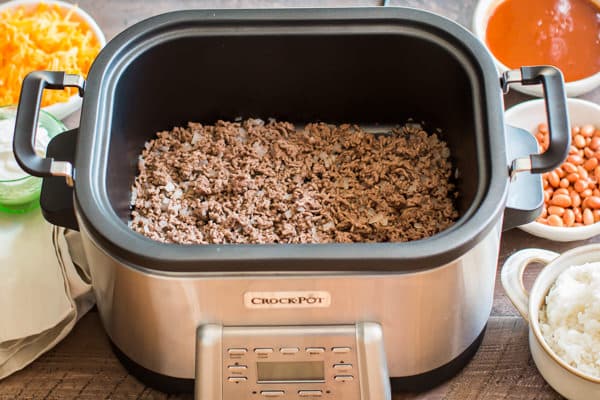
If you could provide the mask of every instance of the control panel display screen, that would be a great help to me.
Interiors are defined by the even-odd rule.
[[[324,381],[324,361],[313,361],[291,362],[257,362],[258,383],[281,382],[316,381]]]

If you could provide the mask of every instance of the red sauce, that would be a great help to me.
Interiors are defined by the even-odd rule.
[[[486,35],[486,43],[499,62],[512,69],[527,65],[551,64],[561,69],[567,82],[588,77],[600,71],[600,2],[591,0],[506,0],[499,4],[489,20]]]

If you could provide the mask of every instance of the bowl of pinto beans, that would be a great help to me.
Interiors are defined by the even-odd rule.
[[[551,240],[564,242],[587,239],[600,234],[600,105],[588,101],[577,99],[568,99],[568,109],[571,126],[571,146],[568,157],[560,167],[543,175],[544,205],[541,215],[535,221],[519,228],[533,235]],[[508,110],[505,117],[506,123],[526,130],[537,138],[541,151],[545,151],[548,145],[548,133],[544,100],[532,100],[515,106]]]

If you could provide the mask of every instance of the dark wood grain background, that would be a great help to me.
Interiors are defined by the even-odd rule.
[[[92,311],[80,321],[73,331],[62,343],[25,369],[0,382],[0,400],[30,399],[192,399],[191,395],[167,395],[146,387],[126,372],[113,355],[96,312]],[[442,399],[462,400],[479,399],[493,400],[508,399],[557,399],[561,398],[544,381],[537,371],[529,352],[527,340],[527,325],[510,304],[497,280],[493,309],[483,344],[472,362],[458,376],[435,389],[425,393],[395,394],[394,400],[411,399],[435,400]],[[337,0],[308,1],[286,0],[157,0],[153,1],[135,0],[126,1],[110,0],[80,0],[76,2],[94,17],[109,39],[127,27],[147,17],[169,11],[196,8],[324,7],[380,6],[383,1]],[[416,7],[438,13],[469,27],[477,0],[398,0],[389,2],[393,5]],[[600,242],[600,237],[585,242],[555,243],[534,237],[516,229],[503,234],[499,262],[500,267],[509,255],[522,248],[537,247],[561,252],[586,243]],[[513,92],[505,97],[507,107],[530,98]],[[582,97],[600,104],[600,89]],[[79,116],[75,115],[66,120],[69,126],[77,127]],[[527,271],[526,280],[530,284],[536,273],[535,268]]]

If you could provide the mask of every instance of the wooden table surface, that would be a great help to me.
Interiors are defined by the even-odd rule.
[[[69,336],[55,348],[23,370],[0,382],[0,400],[26,399],[192,399],[192,395],[167,395],[146,387],[127,373],[112,354],[96,311],[92,311],[81,320]],[[455,378],[426,393],[394,394],[394,400],[409,399],[437,400],[442,399],[468,400],[473,399],[499,400],[504,399],[557,399],[562,398],[549,387],[538,373],[529,353],[527,339],[527,325],[509,302],[497,279],[493,308],[483,344],[470,364]],[[94,17],[109,39],[130,25],[152,15],[180,9],[199,8],[241,8],[307,6],[335,7],[352,6],[380,6],[383,1],[337,0],[288,1],[252,0],[157,0],[153,1],[135,0],[124,1],[114,0],[95,1],[89,0],[78,0],[77,3]],[[585,242],[555,243],[534,237],[516,229],[503,234],[499,260],[499,267],[509,255],[522,248],[537,247],[561,252],[586,243],[600,242],[600,236]],[[453,1],[439,0],[391,0],[391,5],[416,7],[440,13],[470,28],[476,0]],[[505,97],[507,107],[530,98],[514,92]],[[600,89],[582,97],[600,104]],[[78,115],[67,119],[68,126],[78,126]],[[528,271],[526,279],[531,283],[536,271]]]

